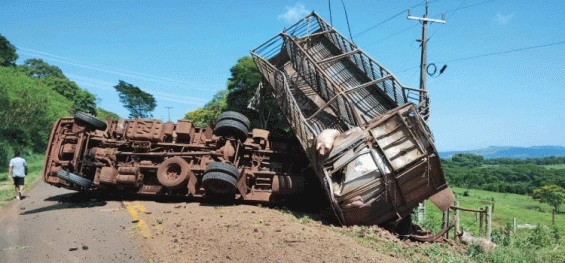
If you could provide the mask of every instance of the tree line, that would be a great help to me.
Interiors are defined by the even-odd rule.
[[[0,148],[0,165],[7,166],[7,162],[14,152],[18,150],[24,153],[44,153],[50,130],[56,119],[66,116],[71,116],[78,111],[87,112],[103,120],[108,116],[115,118],[120,117],[116,114],[98,107],[95,95],[86,90],[81,88],[73,81],[67,78],[59,67],[49,64],[41,59],[34,58],[25,60],[21,65],[16,64],[18,56],[16,47],[0,34],[0,95]],[[130,112],[130,118],[138,118],[151,117],[150,113],[156,106],[155,100],[152,95],[145,92],[133,85],[120,80],[114,88],[118,92],[120,101]]]
[[[456,154],[450,159],[442,159],[442,163],[446,178],[451,186],[501,192],[521,194],[533,194],[534,190],[549,185],[556,185],[565,189],[565,169],[549,169],[539,165],[552,165],[565,164],[565,157],[553,157],[522,159],[498,158],[500,159],[484,159],[483,156],[471,154]]]
[[[251,128],[268,129],[274,135],[281,137],[294,138],[291,130],[285,117],[282,113],[274,98],[265,88],[258,90],[258,86],[261,80],[261,75],[252,58],[248,56],[244,56],[238,60],[236,64],[230,70],[231,75],[227,83],[227,89],[217,92],[211,100],[203,106],[187,113],[184,118],[192,120],[199,126],[205,126],[211,121],[215,120],[221,112],[228,111],[237,111],[247,116],[251,122]],[[259,98],[260,101],[256,103],[254,108],[250,105],[254,97]]]

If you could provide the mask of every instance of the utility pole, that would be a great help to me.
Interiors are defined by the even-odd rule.
[[[426,74],[427,76],[426,67],[426,55],[427,49],[426,51],[427,45],[427,30],[428,22],[433,23],[433,22],[440,23],[445,23],[446,21],[444,20],[445,14],[442,15],[442,20],[428,18],[428,14],[429,4],[428,0],[426,0],[426,4],[425,13],[424,17],[415,17],[411,15],[411,9],[408,10],[408,19],[422,21],[422,38],[416,41],[421,42],[421,61],[420,84],[420,89],[426,91]],[[420,94],[420,101],[424,100],[424,94],[422,91]]]
[[[168,119],[170,122],[170,109],[175,107],[169,107],[171,106],[167,107],[164,107],[168,109]]]

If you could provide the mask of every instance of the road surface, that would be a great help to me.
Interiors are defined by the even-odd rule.
[[[23,200],[12,200],[7,206],[0,208],[0,262],[10,263],[15,262],[144,262],[142,248],[136,238],[131,236],[140,229],[132,221],[132,216],[122,201],[97,200],[88,199],[85,195],[48,185],[42,182],[38,182],[25,193]]]
[[[406,262],[387,251],[379,252],[370,247],[359,244],[354,237],[345,236],[302,214],[286,210],[271,209],[257,205],[234,204],[230,205],[220,205],[208,203],[201,199],[142,197],[101,198],[54,187],[38,181],[33,187],[24,194],[25,198],[21,201],[13,200],[5,207],[0,208],[0,263],[25,262],[315,262]],[[378,228],[370,230],[371,235],[384,237],[388,240],[397,240],[392,234]]]

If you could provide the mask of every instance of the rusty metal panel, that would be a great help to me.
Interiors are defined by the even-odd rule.
[[[400,115],[396,114],[384,122],[378,125],[371,130],[372,134],[388,160],[395,171],[401,170],[412,163],[422,158],[426,154],[419,147],[417,140],[418,138],[414,137]]]
[[[99,179],[101,183],[114,184],[116,184],[116,177],[118,173],[118,171],[116,168],[112,167],[102,167],[100,172]]]
[[[169,121],[165,123],[163,127],[163,134],[166,136],[172,136],[174,131],[174,123],[170,121]]]
[[[116,177],[116,182],[124,184],[135,184],[137,180],[137,179],[136,175],[128,175],[118,174]]]
[[[126,137],[130,139],[137,140],[159,141],[163,141],[163,123],[161,120],[149,119],[135,119],[130,121],[126,132]]]
[[[192,122],[187,120],[179,120],[177,123],[175,131],[177,136],[177,140],[189,141],[194,135],[194,126]]]

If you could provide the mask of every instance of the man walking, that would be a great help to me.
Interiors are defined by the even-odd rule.
[[[22,193],[24,186],[24,179],[27,174],[28,170],[26,160],[20,157],[20,152],[16,151],[15,153],[15,157],[10,160],[9,167],[8,176],[12,176],[16,192],[16,199],[21,200],[22,198]]]

